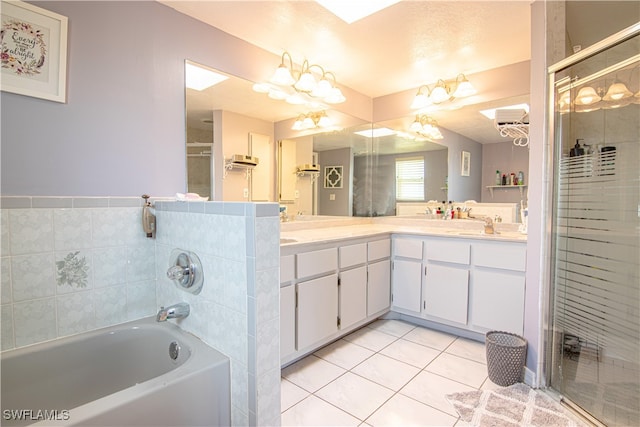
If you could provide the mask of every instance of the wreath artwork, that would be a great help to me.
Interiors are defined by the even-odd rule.
[[[40,74],[47,58],[47,48],[44,38],[44,33],[40,30],[34,29],[31,24],[17,20],[12,19],[3,24],[0,35],[0,39],[2,50],[0,54],[2,67],[3,68],[12,70],[16,75],[34,76]]]

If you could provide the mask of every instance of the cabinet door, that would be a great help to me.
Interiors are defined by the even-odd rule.
[[[492,330],[500,330],[519,334],[523,333],[525,279],[523,274],[503,271],[475,270],[474,275],[472,302],[472,325]]]
[[[469,271],[466,269],[431,264],[427,266],[425,281],[425,313],[439,318],[467,325]]]
[[[391,285],[390,268],[390,259],[369,264],[368,267],[367,309],[367,316],[370,316],[376,313],[389,308],[390,304]]]
[[[295,286],[289,286],[280,288],[280,349],[281,359],[295,351]]]
[[[338,297],[337,274],[327,276],[297,284],[298,298],[297,321],[297,349],[302,350],[334,333],[338,330],[337,326],[338,310]]]
[[[422,266],[421,262],[395,259],[393,262],[392,279],[393,285],[393,307],[401,309],[408,310],[419,313],[421,310],[422,301],[421,297],[422,275]]]
[[[367,276],[366,269],[364,266],[350,270],[341,272],[340,271],[339,302],[340,329],[344,329],[364,319],[367,314]]]

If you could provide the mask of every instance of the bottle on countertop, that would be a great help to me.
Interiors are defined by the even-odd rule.
[[[503,174],[502,177],[502,184],[500,185],[507,185],[507,181],[506,174]]]
[[[509,184],[512,185],[516,185],[517,183],[515,173],[512,172],[510,175],[510,180]]]
[[[500,186],[502,182],[500,172],[499,170],[496,170],[496,174],[495,185]]]
[[[518,185],[524,185],[524,175],[523,171],[519,171],[517,181],[518,179]]]

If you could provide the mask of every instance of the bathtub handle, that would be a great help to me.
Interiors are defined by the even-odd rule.
[[[194,294],[198,294],[202,288],[203,282],[203,274],[202,265],[197,255],[191,252],[176,249],[172,252],[170,265],[167,271],[167,277],[172,280],[183,289]]]

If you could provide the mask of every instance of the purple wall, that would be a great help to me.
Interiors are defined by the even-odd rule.
[[[5,92],[1,92],[2,126],[1,191],[3,195],[110,196],[135,196],[146,193],[156,196],[169,196],[185,190],[184,60],[189,59],[215,67],[245,78],[256,78],[251,73],[261,72],[246,65],[272,55],[238,39],[156,2],[119,2],[33,2],[38,6],[67,16],[69,20],[68,47],[67,103],[63,104]]]

